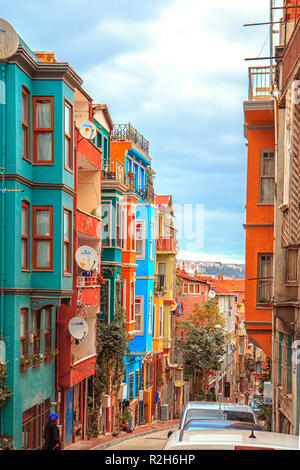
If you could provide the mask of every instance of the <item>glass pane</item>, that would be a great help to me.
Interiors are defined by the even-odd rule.
[[[70,167],[69,155],[70,149],[70,142],[68,138],[65,138],[65,166]]]
[[[28,234],[28,221],[27,217],[28,211],[26,207],[22,207],[22,234]]]
[[[274,160],[273,156],[270,158],[263,158],[263,176],[274,176]]]
[[[68,244],[64,244],[64,271],[68,271],[69,270],[68,261],[68,249],[69,245]]]
[[[36,255],[37,261],[37,266],[40,267],[50,267],[50,241],[37,241],[37,251]]]
[[[23,337],[25,336],[26,329],[26,325],[25,314],[24,312],[21,312],[20,325],[20,336]]]
[[[36,235],[39,236],[50,236],[50,212],[47,210],[37,210],[36,213]]]
[[[65,106],[65,133],[68,133],[66,134],[71,135],[71,109],[67,106]]]
[[[273,178],[262,178],[261,183],[261,201],[264,202],[273,202],[274,196],[274,182]]]
[[[36,104],[36,127],[40,129],[47,129],[51,128],[51,102],[49,101],[38,101]]]
[[[64,238],[65,240],[69,240],[70,239],[69,226],[70,214],[66,212],[64,212]]]
[[[23,92],[22,95],[22,121],[23,121],[27,123],[27,94],[26,96]]]
[[[52,134],[50,133],[41,133],[37,134],[37,160],[40,161],[51,161],[52,159]]]
[[[27,267],[26,250],[26,246],[27,240],[24,240],[23,238],[22,242],[21,259],[21,266],[23,267]]]
[[[24,127],[22,127],[22,156],[27,156],[27,134],[28,130]]]

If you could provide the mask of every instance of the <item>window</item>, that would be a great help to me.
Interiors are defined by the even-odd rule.
[[[132,250],[136,250],[136,216],[134,212],[132,213],[131,224],[131,248]]]
[[[33,161],[37,164],[48,164],[54,162],[54,121],[53,104],[54,102],[53,97],[34,97],[33,100]]]
[[[103,159],[106,159],[104,160],[108,159],[108,140],[105,136],[104,138],[103,153]]]
[[[158,265],[158,273],[160,280],[160,285],[164,288],[166,288],[166,263],[159,262]]]
[[[134,321],[135,319],[135,282],[133,281],[131,281],[130,292],[130,321]]]
[[[52,308],[46,308],[45,310],[44,308],[45,316],[45,329],[44,333],[45,337],[44,347],[45,351],[51,351],[52,347]]]
[[[185,283],[183,286],[183,290],[184,294],[187,294],[188,292],[188,284]]]
[[[159,337],[163,337],[164,335],[164,311],[163,306],[160,306],[160,315],[159,332]]]
[[[30,161],[30,95],[28,91],[24,86],[22,89],[22,157],[27,160]]]
[[[156,338],[156,307],[157,309],[155,302],[153,305],[153,316],[152,327],[153,337]]]
[[[150,334],[152,331],[151,327],[152,325],[151,321],[152,317],[152,296],[150,293],[149,301],[148,318],[148,333]]]
[[[117,247],[121,247],[121,207],[120,203],[117,203],[116,218],[116,245]]]
[[[145,256],[145,239],[144,222],[142,221],[137,221],[136,224],[136,255],[138,259],[144,258]]]
[[[41,349],[41,310],[37,310],[32,312],[32,322],[33,342],[33,352],[35,353],[39,353]]]
[[[52,207],[44,207],[33,207],[33,269],[40,270],[49,270],[53,269],[53,228],[52,211]]]
[[[143,332],[143,313],[142,309],[143,307],[142,302],[142,298],[140,297],[136,297],[135,300],[135,330],[137,334],[142,334]]]
[[[65,167],[71,170],[73,169],[73,110],[72,105],[65,101],[64,112],[64,118],[65,122],[64,129],[64,145],[65,163]]]
[[[20,355],[27,356],[29,351],[28,336],[28,309],[24,308],[25,309],[21,309],[20,316]]]
[[[192,294],[194,293],[194,284],[189,284],[189,293]]]
[[[71,226],[72,228],[71,221],[71,212],[65,208],[64,212],[63,231],[64,229],[63,244],[63,251],[64,269],[64,273],[67,274],[71,273]]]
[[[138,397],[139,393],[140,385],[140,371],[138,368],[135,373],[135,397]]]
[[[154,223],[153,218],[151,218],[150,227],[150,259],[154,259],[154,245],[153,241],[154,237]]]
[[[200,285],[199,284],[195,284],[195,293],[198,294],[200,293]]]
[[[290,282],[297,282],[297,272],[298,254],[298,250],[296,249],[287,249],[287,281]]]
[[[22,236],[21,234],[22,239],[21,244],[21,269],[24,270],[29,270],[29,222],[29,203],[25,201],[22,201],[22,206],[21,211],[22,209],[21,226],[21,230]]]
[[[103,320],[107,322],[108,320],[108,305],[109,307],[108,300],[108,281],[105,281],[105,283],[101,284],[100,291],[100,312],[102,319]]]
[[[128,391],[128,397],[129,401],[132,401],[134,397],[134,376],[133,372],[129,374],[128,381],[129,386]]]
[[[97,131],[97,139],[96,144],[98,148],[102,148],[102,135],[101,133]]]
[[[260,178],[260,193],[259,202],[262,203],[274,204],[274,178],[275,174],[274,155],[274,151],[267,151],[265,150],[261,152]]]
[[[258,286],[257,299],[258,303],[269,303],[272,297],[272,254],[258,254],[258,279],[257,288]]]
[[[110,236],[109,223],[110,205],[107,203],[105,203],[101,205],[102,215],[102,245],[105,246],[109,246],[110,244]]]

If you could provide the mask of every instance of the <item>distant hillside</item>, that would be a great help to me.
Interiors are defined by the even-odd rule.
[[[216,277],[219,275],[223,275],[224,278],[245,279],[245,264],[236,264],[216,262],[195,261],[185,260],[177,260],[177,266],[182,268],[184,263],[184,269],[192,274],[196,272],[200,274],[210,275]]]

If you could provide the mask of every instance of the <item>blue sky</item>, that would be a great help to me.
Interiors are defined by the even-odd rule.
[[[256,63],[245,62],[245,57],[268,56],[268,26],[242,27],[246,23],[269,21],[269,0],[254,0],[247,2],[236,0],[215,0],[211,2],[196,0],[90,0],[84,3],[78,0],[46,1],[28,0],[0,1],[0,16],[10,22],[18,33],[33,50],[54,50],[57,60],[69,62],[84,80],[84,87],[96,102],[107,103],[114,123],[130,122],[149,140],[153,166],[156,172],[156,193],[171,194],[178,210],[186,205],[200,205],[204,208],[203,242],[191,244],[180,236],[180,256],[199,259],[243,262],[245,243],[243,224],[245,220],[247,149],[243,131],[243,100],[247,99],[248,82],[247,67]],[[260,60],[257,65],[265,65]]]

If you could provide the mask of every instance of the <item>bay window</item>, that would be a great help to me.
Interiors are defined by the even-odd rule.
[[[66,101],[65,100],[64,115],[65,122],[64,129],[64,144],[65,164],[65,168],[72,170],[73,168],[72,143],[73,145],[73,109],[71,104]]]
[[[22,205],[21,212],[22,210],[21,223],[21,269],[24,270],[29,270],[29,203],[25,201],[22,201]]]
[[[25,159],[30,161],[30,95],[28,91],[25,87],[22,87],[22,157]]]
[[[33,161],[37,164],[50,164],[54,162],[54,116],[53,107],[54,101],[53,97],[34,97],[33,100]]]
[[[53,270],[53,214],[52,207],[46,207],[40,206],[38,207],[33,207],[33,269],[40,270]]]

